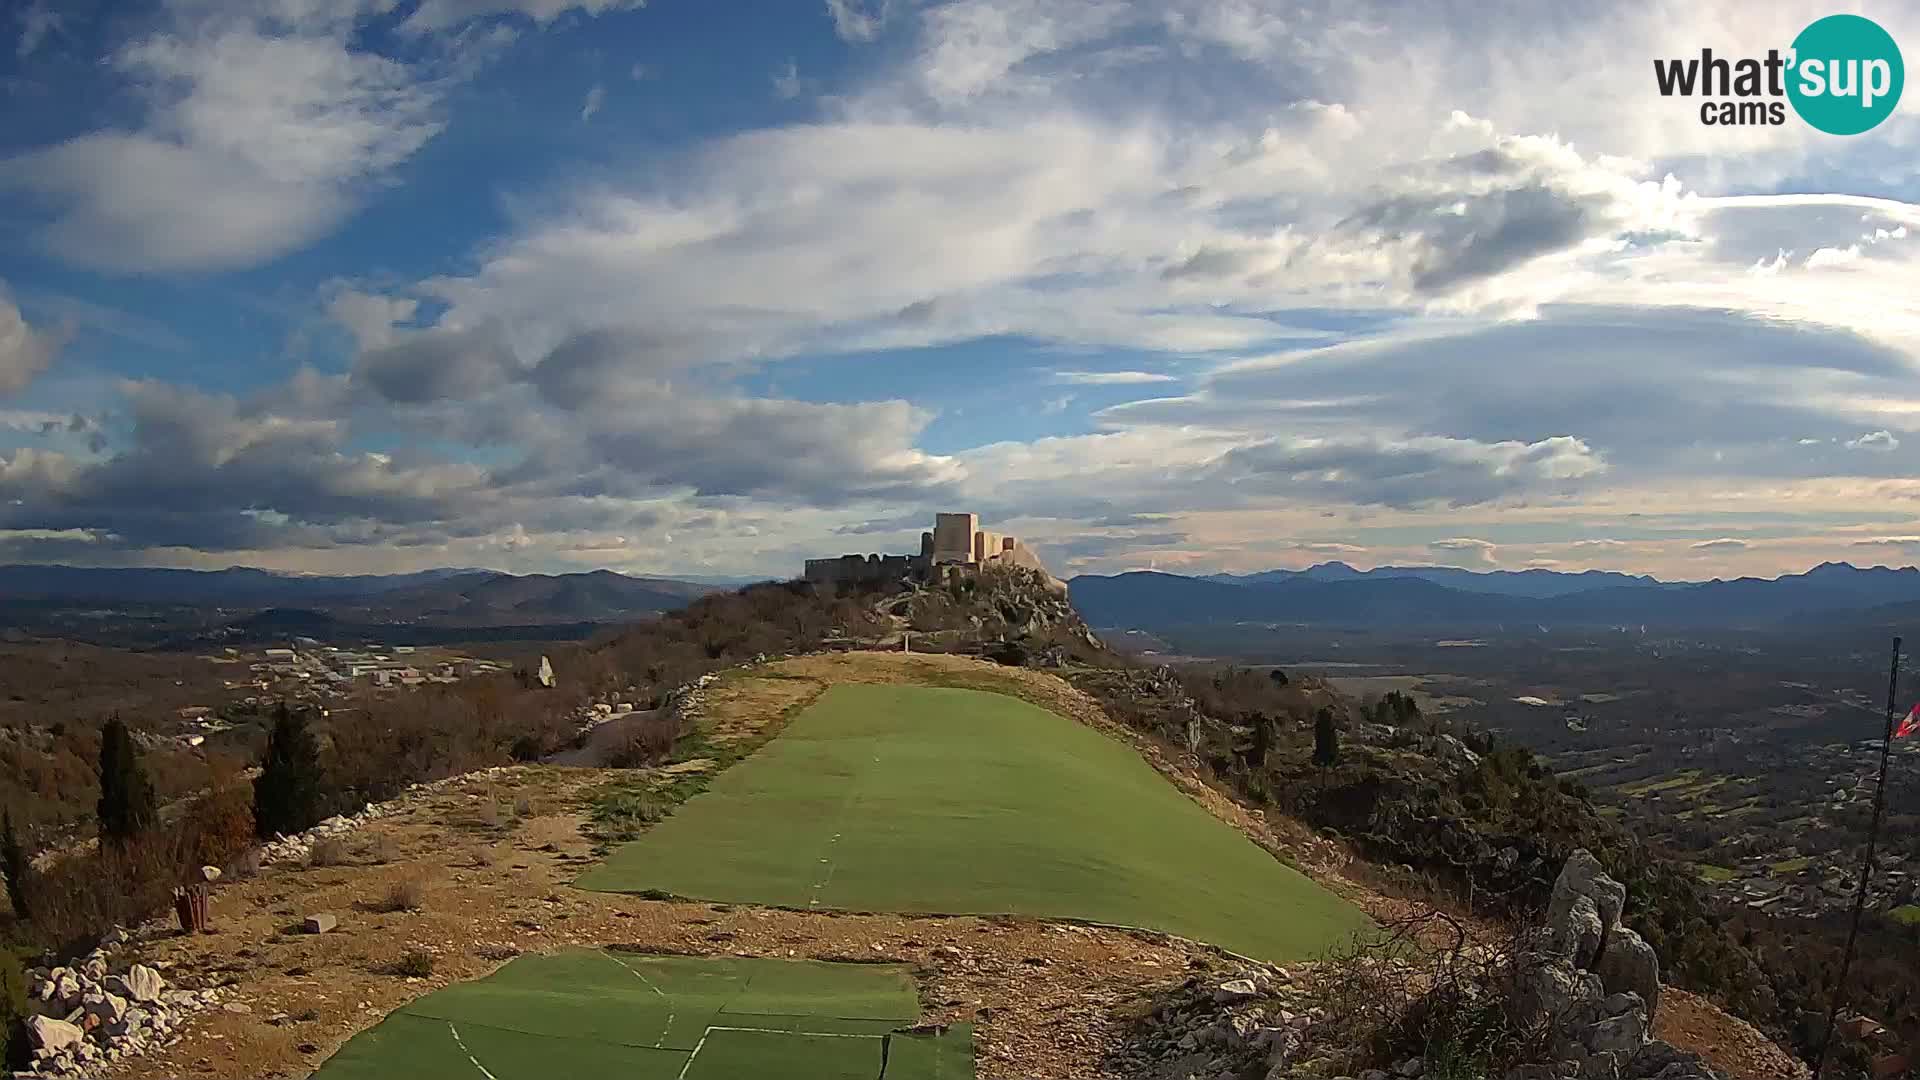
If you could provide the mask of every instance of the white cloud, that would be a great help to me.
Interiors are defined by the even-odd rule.
[[[21,30],[16,45],[15,54],[17,59],[27,59],[37,51],[50,34],[63,32],[63,18],[51,6],[49,0],[34,0],[17,10],[15,19]]]
[[[436,90],[405,64],[349,47],[350,22],[332,22],[283,34],[243,20],[189,21],[129,44],[113,57],[114,67],[143,88],[152,105],[139,130],[102,130],[0,162],[0,184],[35,191],[58,209],[39,237],[44,245],[68,261],[111,270],[207,269],[250,265],[298,248],[336,225],[354,207],[360,185],[402,163],[439,130]]]
[[[892,0],[826,0],[826,9],[834,24],[836,34],[843,40],[852,43],[866,43],[876,39],[887,23],[892,12]]]
[[[798,97],[802,91],[802,84],[796,62],[790,58],[776,69],[772,77],[772,82],[775,96],[782,100],[792,100]]]
[[[0,397],[17,393],[48,367],[59,347],[59,340],[54,336],[29,325],[6,291],[4,283],[0,283]]]
[[[1436,557],[1447,561],[1447,565],[1456,565],[1474,569],[1495,567],[1498,562],[1496,557],[1497,545],[1486,540],[1474,538],[1449,538],[1430,542],[1426,546]]]
[[[1052,376],[1055,382],[1073,385],[1131,385],[1172,382],[1177,381],[1176,376],[1142,371],[1061,371]]]
[[[419,33],[447,30],[479,18],[504,15],[524,16],[538,23],[549,23],[566,13],[578,11],[588,16],[646,7],[646,0],[422,0],[402,25],[409,31]]]
[[[1846,448],[1879,453],[1889,453],[1899,448],[1900,440],[1890,432],[1884,429],[1864,434],[1845,443]]]
[[[580,119],[583,123],[591,120],[604,104],[606,93],[604,85],[597,83],[588,90],[584,98],[580,114]]]
[[[1696,542],[1689,545],[1692,550],[1704,552],[1729,551],[1745,550],[1751,546],[1748,541],[1736,538],[1724,538],[1719,538]]]

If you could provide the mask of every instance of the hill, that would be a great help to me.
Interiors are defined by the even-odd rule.
[[[1463,632],[1543,626],[1641,626],[1663,628],[1771,628],[1810,618],[1843,619],[1892,602],[1920,605],[1920,568],[1859,567],[1828,562],[1801,574],[1690,583],[1568,575],[1540,579],[1413,568],[1419,572],[1287,572],[1226,580],[1141,571],[1111,576],[1082,575],[1070,582],[1077,605],[1095,626],[1156,630],[1208,622],[1261,622],[1345,628],[1422,627]]]

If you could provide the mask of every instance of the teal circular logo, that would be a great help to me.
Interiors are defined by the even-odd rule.
[[[1904,85],[1904,67],[1900,51],[1891,36],[1874,21],[1857,15],[1841,14],[1821,18],[1805,28],[1792,43],[1792,70],[1787,91],[1794,110],[1810,125],[1828,134],[1851,135],[1871,130],[1894,111]]]

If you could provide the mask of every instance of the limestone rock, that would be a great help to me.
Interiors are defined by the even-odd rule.
[[[49,1017],[36,1015],[27,1018],[26,1027],[31,1043],[37,1049],[56,1052],[82,1044],[85,1032],[77,1025]]]
[[[1618,927],[1611,932],[1594,968],[1608,993],[1630,992],[1639,995],[1646,1007],[1647,1020],[1649,1027],[1657,1013],[1661,988],[1658,958],[1652,948],[1636,932],[1624,927]]]
[[[1258,990],[1253,981],[1249,979],[1233,979],[1220,984],[1213,990],[1213,998],[1217,1003],[1230,1004],[1251,1000],[1258,996]]]
[[[1599,953],[1606,935],[1597,904],[1591,895],[1581,894],[1571,897],[1564,915],[1549,925],[1554,950],[1560,955],[1568,957],[1576,968],[1590,969]]]
[[[333,914],[323,912],[307,915],[303,922],[303,931],[310,934],[322,934],[334,930],[337,926],[337,919]]]
[[[159,1001],[165,989],[165,982],[156,970],[145,965],[134,965],[124,975],[110,978],[108,988],[134,1001],[146,1003]]]
[[[1568,923],[1570,911],[1577,897],[1586,896],[1592,899],[1603,927],[1607,932],[1619,924],[1624,907],[1626,893],[1625,886],[1605,874],[1597,859],[1583,847],[1573,852],[1555,882],[1548,907],[1547,925],[1551,931]]]

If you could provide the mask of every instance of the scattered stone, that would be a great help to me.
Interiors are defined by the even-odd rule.
[[[26,1027],[30,1039],[35,1049],[57,1052],[79,1044],[84,1040],[85,1034],[80,1026],[58,1019],[38,1015],[27,1018]]]

